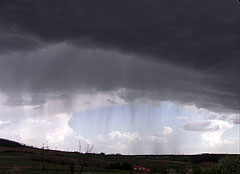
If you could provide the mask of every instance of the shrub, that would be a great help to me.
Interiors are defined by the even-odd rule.
[[[240,156],[238,155],[230,155],[232,156],[227,156],[224,158],[220,160],[219,161],[215,167],[213,169],[213,174],[239,174],[240,172]]]
[[[127,162],[122,162],[124,163],[111,163],[105,168],[110,169],[125,170],[132,170],[132,165],[131,164]]]

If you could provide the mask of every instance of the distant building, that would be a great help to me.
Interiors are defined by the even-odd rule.
[[[137,171],[145,173],[150,173],[150,168],[147,168],[143,166],[139,165],[136,165],[136,163],[133,167],[134,170]]]

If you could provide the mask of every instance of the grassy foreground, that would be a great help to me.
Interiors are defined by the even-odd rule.
[[[25,146],[18,143],[0,139],[0,174],[41,174],[45,173],[52,174],[86,174],[84,173],[93,174],[110,174],[139,173],[132,170],[132,166],[136,164],[151,168],[151,173],[170,174],[181,174],[188,173],[186,174],[221,173],[221,170],[225,170],[224,174],[225,174],[229,171],[234,174],[234,170],[239,171],[240,161],[239,155],[212,154],[190,155],[136,155],[138,156],[130,155],[122,155],[118,154],[114,155],[96,154],[84,154],[76,152],[66,152],[51,150],[41,149]],[[236,165],[236,169],[232,167]]]

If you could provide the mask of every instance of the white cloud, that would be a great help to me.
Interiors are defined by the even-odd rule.
[[[113,131],[109,133],[108,136],[112,139],[126,139],[128,141],[140,140],[141,138],[138,132],[126,132],[122,133],[118,131]]]
[[[74,137],[79,141],[80,141],[80,143],[84,145],[85,143],[85,145],[89,144],[89,145],[93,144],[93,141],[86,138],[80,135],[78,135]]]
[[[183,117],[179,116],[174,118],[177,120],[187,120],[187,117]]]
[[[50,142],[51,143],[57,143],[63,141],[64,141],[65,137],[69,136],[73,134],[73,132],[72,128],[69,127],[68,122],[71,118],[72,117],[71,114],[61,113],[63,114],[58,114],[54,116],[56,121],[52,123],[53,128],[51,129],[53,130],[49,131],[48,132],[46,135],[46,140]]]
[[[117,131],[112,131],[105,135],[100,134],[95,136],[93,139],[94,151],[95,152],[115,153],[121,153],[126,154],[130,150],[135,147],[137,147],[135,145],[142,141],[142,138],[138,132],[122,132],[115,130]]]
[[[165,136],[172,133],[173,131],[174,130],[170,127],[166,126],[164,128],[163,126],[163,131],[161,131],[157,133],[154,135],[149,136],[147,137],[151,140],[150,141],[158,143],[167,143],[167,138],[165,138]]]
[[[232,141],[231,141],[227,139],[223,139],[223,135],[227,130],[232,128],[234,126],[225,121],[219,120],[211,120],[209,121],[201,122],[187,123],[184,125],[184,129],[190,131],[196,131],[203,132],[201,135],[202,140],[206,142],[207,142],[208,145],[212,147],[219,146],[219,145],[232,144]]]
[[[18,122],[14,122],[14,123],[4,127],[0,132],[0,137],[8,138],[14,140],[31,145],[39,147],[45,142],[48,141],[49,145],[53,145],[60,144],[64,142],[65,138],[73,135],[73,130],[69,127],[68,122],[71,118],[72,116],[73,115],[65,113],[61,113],[63,114],[52,115],[32,118],[30,119],[24,119]]]
[[[157,132],[154,136],[158,136],[158,137],[167,135],[173,133],[173,129],[172,128],[168,126],[164,126],[163,129],[163,131],[161,131]]]
[[[64,101],[57,97],[47,101],[42,107],[36,108],[33,106],[16,106],[12,107],[8,106],[0,106],[0,132],[0,137],[11,139],[30,145],[41,147],[43,142],[48,141],[50,148],[56,148],[64,150],[78,150],[78,142],[81,142],[83,153],[87,144],[94,145],[93,152],[118,153],[116,152],[127,154],[128,152],[133,153],[151,153],[153,145],[164,147],[163,152],[170,151],[175,148],[171,140],[179,130],[178,128],[174,129],[168,126],[162,127],[158,133],[144,134],[144,136],[139,132],[135,131],[129,132],[120,131],[116,130],[102,135],[96,135],[89,137],[83,131],[83,136],[76,133],[68,124],[72,117],[72,114],[69,114],[70,110],[83,111],[104,107],[109,107],[124,103],[125,102],[113,93],[95,93],[82,95],[82,94],[68,96],[69,100],[66,98]],[[198,131],[200,136],[198,143],[203,142],[195,152],[202,152],[202,147],[209,146],[214,147],[218,146],[217,151],[218,153],[221,145],[231,145],[231,147],[236,147],[236,141],[228,137],[224,139],[223,134],[233,125],[231,125],[225,121],[214,120],[206,121],[199,122],[187,123],[188,130],[194,131]],[[176,118],[174,121],[185,120],[185,117]],[[182,146],[181,142],[177,142],[175,146]],[[173,107],[170,101],[168,104],[169,109]],[[195,114],[198,110],[193,109],[193,114]],[[60,111],[69,111],[61,114]],[[15,115],[15,117],[8,117],[9,115]],[[207,113],[202,109],[200,109],[203,113]],[[220,151],[225,152],[224,147]],[[16,115],[20,115],[23,117],[16,117]],[[186,131],[182,134],[185,136]],[[217,117],[218,119],[220,114],[219,113]],[[232,152],[230,149],[228,152]]]
[[[27,121],[26,119],[27,123],[36,124],[48,124],[50,123],[46,123],[46,120],[36,119],[27,119]]]
[[[225,131],[220,130],[222,131],[208,132],[202,133],[201,136],[202,140],[203,140],[208,143],[209,146],[213,147],[223,145],[229,144],[233,144],[233,141],[226,139],[224,139],[222,138],[223,134]]]
[[[164,127],[163,135],[164,133],[164,135],[171,134],[173,131],[171,127]]]
[[[0,126],[3,125],[5,125],[11,123],[11,121],[1,121],[0,119]]]
[[[149,136],[149,138],[152,142],[163,143],[167,143],[167,139],[165,138],[159,137],[155,135],[151,136]]]

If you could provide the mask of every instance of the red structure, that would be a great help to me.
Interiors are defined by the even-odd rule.
[[[137,171],[144,173],[150,173],[150,169],[140,165],[136,165],[136,163],[133,167],[134,170]]]

